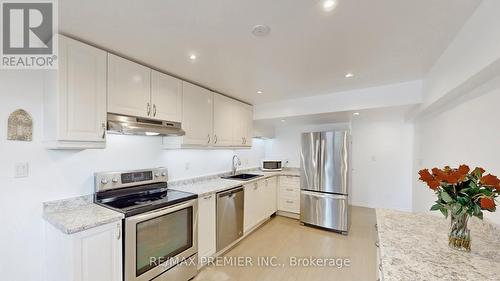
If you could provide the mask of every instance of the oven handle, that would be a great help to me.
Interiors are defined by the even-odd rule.
[[[141,214],[134,216],[132,216],[126,219],[127,222],[137,223],[143,221],[148,220],[168,214],[189,207],[194,206],[194,205],[197,200],[198,199],[194,199],[189,201],[180,203],[175,205],[168,206],[164,208],[158,209],[153,210],[147,213]]]

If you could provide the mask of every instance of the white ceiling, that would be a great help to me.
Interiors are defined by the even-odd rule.
[[[59,28],[62,33],[78,38],[222,93],[255,104],[259,104],[285,99],[331,93],[338,91],[419,79],[427,72],[474,10],[481,0],[340,0],[336,9],[329,13],[323,12],[319,0],[149,0],[145,1],[129,0],[59,0]],[[252,27],[257,24],[270,25],[271,31],[268,37],[256,37],[251,34]],[[194,63],[187,57],[194,52],[198,58]],[[355,77],[348,79],[343,78],[346,72],[353,72]],[[264,94],[257,94],[256,90],[263,90]]]

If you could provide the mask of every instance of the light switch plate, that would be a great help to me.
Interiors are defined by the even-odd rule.
[[[21,163],[16,163],[15,166],[14,177],[17,178],[24,178],[29,176],[29,163],[27,162],[19,162]]]

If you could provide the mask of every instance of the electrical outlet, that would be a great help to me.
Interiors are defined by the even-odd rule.
[[[187,162],[185,164],[185,170],[189,170],[190,168],[190,164],[191,163]]]
[[[29,163],[27,162],[23,162],[21,163],[16,163],[14,169],[15,169],[14,173],[14,177],[17,178],[24,178],[29,176]]]

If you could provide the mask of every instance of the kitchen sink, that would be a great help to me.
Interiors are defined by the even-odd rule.
[[[221,177],[224,179],[238,180],[243,181],[247,181],[256,178],[261,177],[264,175],[250,174],[237,174],[237,175]]]

